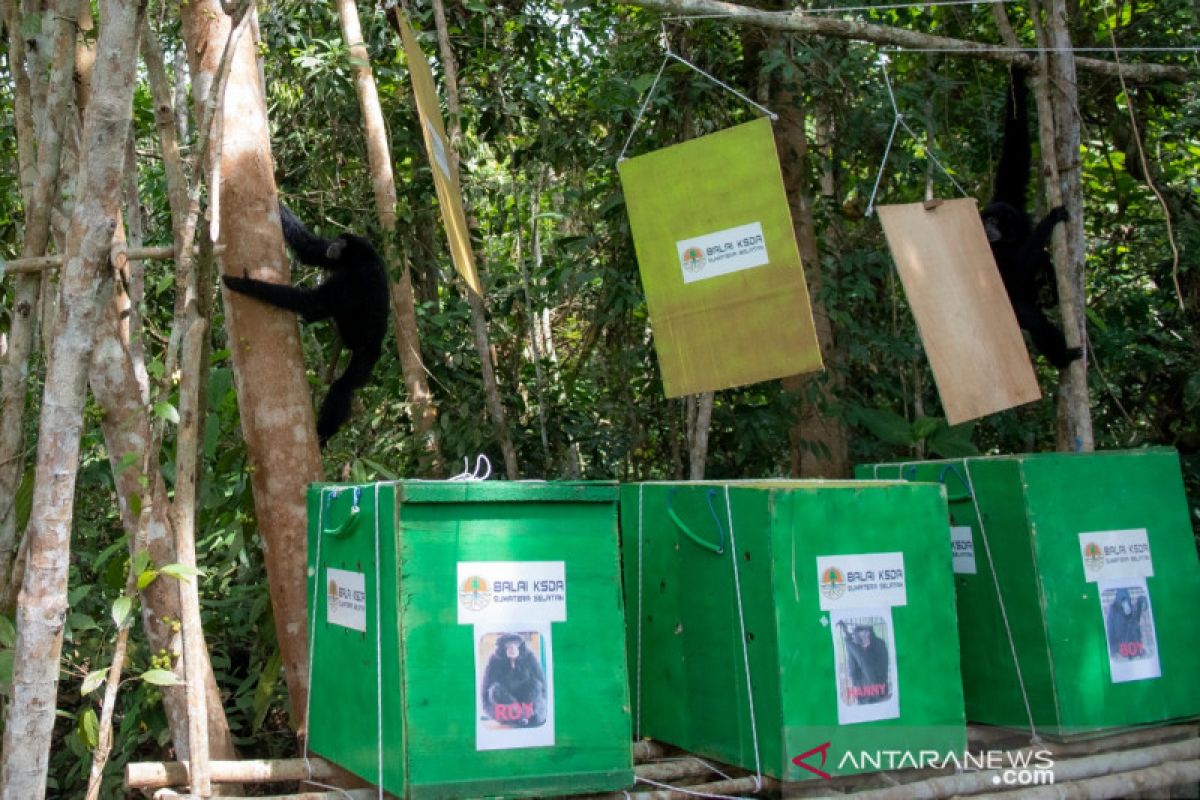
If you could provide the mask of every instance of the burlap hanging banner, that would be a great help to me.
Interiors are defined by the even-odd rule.
[[[619,163],[619,169],[667,398],[727,388],[822,369],[822,361],[769,119],[761,119]]]
[[[464,212],[458,173],[451,158],[451,146],[446,134],[441,116],[440,105],[429,65],[405,14],[398,13],[402,42],[406,55],[420,122],[453,262],[458,272],[470,288],[478,294],[480,289]]]
[[[929,360],[949,424],[956,424],[1037,400],[1041,395],[1022,335],[996,266],[974,199],[948,200],[928,210],[920,203],[876,207]]]

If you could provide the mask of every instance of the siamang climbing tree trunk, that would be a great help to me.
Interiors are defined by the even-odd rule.
[[[480,358],[486,404],[504,460],[506,475],[511,481],[520,477],[515,447],[508,429],[505,409],[496,377],[490,347],[484,298],[469,289],[464,290],[468,300],[476,349]],[[459,168],[457,150],[461,145],[460,108],[458,95],[456,62],[450,43],[442,0],[434,0],[433,5],[443,69],[448,115],[448,133],[454,146],[450,150],[451,170],[457,173]]]
[[[50,742],[56,715],[57,683],[67,600],[70,535],[88,367],[101,308],[100,297],[111,276],[105,265],[116,225],[136,74],[137,44],[144,4],[138,0],[109,0],[100,3],[101,20],[93,94],[85,115],[78,192],[70,224],[61,281],[61,302],[48,364],[39,433],[36,486],[29,528],[29,558],[17,612],[17,632],[10,711],[4,731],[1,797],[24,800],[45,796]]]
[[[395,243],[396,227],[396,190],[386,129],[366,46],[363,41],[355,0],[337,0],[344,41],[349,51],[360,108],[363,118],[376,207],[383,234],[384,256],[390,272],[400,263],[400,280],[391,286],[391,300],[395,332],[402,371],[411,406],[415,432],[427,461],[427,470],[436,476],[443,472],[442,460],[436,427],[438,411],[431,393],[421,355],[413,286],[408,261],[399,259]]]
[[[1066,224],[1057,227],[1053,237],[1053,252],[1064,335],[1069,346],[1086,346],[1086,328],[1084,275],[1086,254],[1083,235],[1080,145],[1081,141],[1075,63],[1069,31],[1066,0],[1048,0],[1032,3],[1035,30],[1040,48],[1040,79],[1036,91],[1039,114],[1039,132],[1049,206],[1067,205],[1069,215]],[[1064,451],[1093,451],[1094,442],[1087,377],[1087,352],[1060,373],[1057,424],[1057,448]]]
[[[18,12],[15,0],[5,3],[5,26],[9,35],[8,60],[14,83],[19,165],[25,210],[24,257],[44,256],[50,239],[50,218],[53,199],[57,196],[64,129],[69,112],[73,82],[75,26],[73,0],[48,3],[38,20],[24,18]],[[24,468],[23,430],[30,363],[37,323],[36,312],[42,277],[36,273],[18,273],[9,278],[12,282],[12,305],[7,356],[0,364],[0,597],[9,595],[10,574],[19,541],[16,526],[16,496]],[[22,31],[40,30],[35,40],[40,46],[26,52]]]
[[[322,478],[314,421],[295,315],[232,293],[224,293],[228,344],[232,357],[243,435],[247,448],[258,526],[265,546],[267,574],[277,633],[288,685],[293,723],[303,728],[307,693],[305,492],[307,484]],[[223,136],[219,144],[221,159],[219,224],[224,250],[224,271],[285,284],[290,278],[279,221],[265,106],[251,36],[241,36],[234,55],[225,96]],[[191,0],[181,11],[195,98],[205,98],[230,30],[230,20],[217,0]]]

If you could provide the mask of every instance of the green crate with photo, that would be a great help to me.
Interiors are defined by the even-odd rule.
[[[533,797],[624,789],[633,783],[630,722],[618,546],[616,485],[597,483],[403,481],[361,485],[314,484],[308,493],[311,680],[309,749],[400,798]]]
[[[944,483],[949,498],[967,718],[974,722],[1028,729],[1056,738],[1078,737],[1112,729],[1189,718],[1200,714],[1200,617],[1200,571],[1177,454],[1168,448],[1076,454],[1052,453],[859,466],[859,478],[891,478]]]
[[[945,502],[942,487],[895,482],[747,481],[630,484],[621,488],[622,543],[635,726],[638,734],[773,778],[794,781],[870,771],[860,754],[962,753],[965,736]]]

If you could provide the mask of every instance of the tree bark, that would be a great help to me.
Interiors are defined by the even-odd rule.
[[[247,447],[258,526],[263,539],[274,618],[288,685],[293,725],[303,730],[307,689],[306,596],[306,512],[304,501],[307,484],[321,479],[321,463],[295,316],[239,295],[223,292],[229,348],[232,356],[243,434]],[[279,221],[265,108],[251,38],[243,36],[236,47],[225,98],[225,117],[238,122],[223,127],[220,228],[225,247],[224,271],[241,276],[244,270],[257,278],[286,284],[290,278]],[[230,21],[216,0],[193,0],[183,8],[183,25],[195,96],[204,97],[230,29]]]
[[[144,4],[135,0],[108,0],[101,4],[103,22],[97,48],[99,65],[94,82],[95,95],[85,113],[79,193],[70,224],[61,288],[62,296],[47,373],[39,433],[37,480],[29,529],[30,553],[17,613],[17,640],[10,711],[3,737],[3,782],[0,797],[24,800],[45,796],[50,741],[55,719],[58,673],[67,600],[70,531],[86,389],[86,376],[100,311],[99,296],[110,275],[105,262],[118,217],[125,150],[132,112],[132,97],[136,79],[136,46]]]
[[[421,354],[414,293],[408,259],[400,258],[395,245],[397,197],[387,133],[367,49],[363,41],[355,0],[337,0],[343,36],[349,50],[356,90],[363,119],[376,209],[383,233],[384,256],[390,272],[399,264],[400,280],[390,286],[394,328],[403,377],[408,392],[415,432],[423,455],[420,474],[438,476],[443,474],[443,461],[436,427],[438,414],[428,382]]]
[[[689,414],[688,458],[689,462],[688,480],[703,480],[706,466],[711,419],[716,392],[704,392],[689,398],[689,408],[694,407],[694,414]]]
[[[504,459],[506,475],[510,481],[519,479],[519,469],[515,447],[508,429],[506,413],[495,372],[491,351],[484,298],[469,288],[464,288],[470,310],[472,333],[480,360],[486,406],[493,423],[494,431]],[[447,132],[452,143],[448,153],[451,170],[457,173],[459,169],[458,149],[461,145],[460,107],[457,86],[456,60],[450,45],[448,30],[442,0],[432,0],[443,70],[448,114]]]
[[[1055,230],[1052,241],[1057,287],[1064,334],[1069,346],[1086,346],[1086,318],[1084,279],[1086,254],[1083,233],[1082,207],[1077,204],[1082,196],[1080,147],[1081,139],[1075,66],[1067,24],[1067,10],[1064,0],[1050,0],[1044,4],[1032,3],[1035,30],[1040,46],[1054,51],[1043,55],[1041,77],[1035,92],[1039,114],[1039,134],[1049,208],[1067,205],[1069,219]],[[1055,444],[1059,450],[1071,452],[1095,450],[1087,378],[1087,353],[1060,373]]]
[[[765,11],[718,0],[630,0],[629,4],[670,14],[724,18],[731,22],[790,32],[869,42],[903,48],[944,51],[1033,68],[1036,59],[1034,54],[1014,51],[1007,47],[951,38],[853,20],[847,20],[824,16],[808,16],[802,10],[784,11]],[[1192,79],[1187,68],[1172,65],[1116,63],[1094,58],[1078,58],[1074,61],[1080,68],[1110,76],[1124,75],[1125,79],[1140,82],[1165,81],[1184,83]]]
[[[142,457],[154,439],[140,394],[135,367],[116,329],[121,309],[114,304],[100,328],[89,377],[92,392],[102,411],[101,423],[116,487],[122,523],[133,543],[142,521],[133,512],[135,496],[145,517],[144,545],[154,565],[160,566],[177,562],[174,536],[168,519],[169,503],[157,460],[152,461],[145,488],[142,484]],[[142,623],[151,652],[165,652],[177,657],[182,653],[180,638],[170,621],[181,619],[179,595],[171,579],[158,578],[140,592]],[[204,668],[207,694],[209,745],[212,758],[232,759],[237,757],[210,664]],[[182,685],[161,687],[164,708],[179,759],[189,758],[187,742],[188,724],[185,691]],[[132,468],[128,462],[136,457]]]
[[[775,137],[802,264],[804,269],[817,337],[827,373],[791,376],[781,379],[784,389],[797,395],[799,405],[796,419],[789,432],[791,451],[790,474],[795,477],[816,477],[835,478],[848,477],[850,472],[846,429],[841,420],[826,411],[830,400],[840,388],[836,363],[836,341],[831,320],[821,298],[824,278],[821,267],[810,187],[809,145],[806,130],[806,109],[802,98],[794,89],[776,81],[769,104],[780,115],[775,127]]]
[[[23,164],[20,172],[33,178],[30,195],[25,198],[25,236],[22,254],[27,257],[43,256],[50,240],[50,215],[59,182],[64,130],[70,110],[74,65],[74,1],[59,0],[43,10],[41,30],[52,31],[53,53],[41,124],[32,116],[36,107],[33,96],[16,104],[18,132],[28,142],[19,151],[19,157],[29,158],[36,135],[37,164]],[[15,520],[14,498],[24,469],[22,434],[28,386],[29,362],[37,326],[36,312],[42,281],[35,275],[19,275],[14,279],[12,312],[6,360],[0,366],[0,595],[7,594],[12,563],[18,542]],[[13,67],[19,102],[22,87],[32,94],[47,63],[39,53],[28,52],[28,72],[21,62],[24,51],[16,10],[10,7],[10,63]],[[27,106],[31,116],[21,113]]]

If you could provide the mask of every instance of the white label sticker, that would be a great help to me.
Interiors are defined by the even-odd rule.
[[[366,598],[364,573],[328,568],[326,584],[327,596],[327,623],[366,632]]]
[[[976,574],[977,572],[971,527],[965,526],[952,526],[950,530],[951,538],[952,560],[953,572],[957,574]]]
[[[1146,529],[1129,529],[1079,533],[1080,549],[1086,581],[1152,577],[1154,573],[1149,542]]]
[[[550,746],[555,745],[555,709],[551,626],[549,622],[526,623],[517,621],[500,624],[482,624],[474,627],[476,708],[476,750],[490,750]]]
[[[564,561],[526,562],[496,562],[459,562],[457,566],[458,622],[464,624],[517,621],[530,622],[561,622],[566,620],[566,587]]]
[[[676,242],[678,256],[685,284],[768,264],[769,260],[761,223],[756,222]]]
[[[451,179],[451,174],[448,161],[446,146],[445,142],[431,123],[427,121],[426,126],[427,131],[431,145],[433,159],[447,179]]]
[[[844,725],[899,717],[899,686],[892,609],[888,607],[833,610],[830,614],[836,674],[838,723]]]
[[[907,604],[903,554],[899,552],[817,557],[817,573],[821,610],[850,609],[903,606]]]
[[[1159,678],[1161,674],[1156,632],[1147,584],[1144,578],[1116,580],[1103,580],[1098,582],[1101,610],[1104,621],[1108,649],[1111,681],[1116,683]]]

